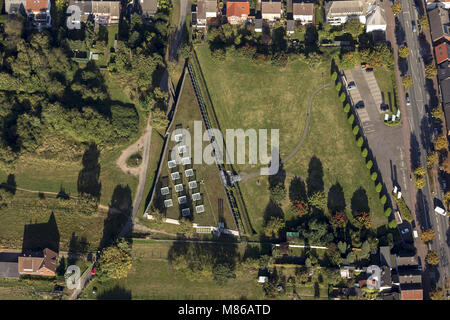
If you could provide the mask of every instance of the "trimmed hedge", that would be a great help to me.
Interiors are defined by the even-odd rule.
[[[412,214],[410,210],[407,206],[402,196],[399,200],[394,194],[394,198],[397,203],[398,207],[399,210],[403,218],[404,219],[409,222],[411,223],[413,219],[412,216]]]
[[[347,98],[345,93],[341,93],[341,96],[340,94],[339,98],[341,102],[344,102],[346,99]]]
[[[362,157],[365,158],[367,157],[368,153],[367,147],[366,149],[365,147],[361,153]]]
[[[350,105],[347,103],[344,108],[344,112],[347,113],[350,111]]]
[[[373,172],[371,175],[371,179],[372,181],[376,181],[378,177],[378,176],[377,172]]]
[[[359,132],[360,129],[358,125],[354,125],[356,126],[354,127],[352,132],[354,133],[352,134],[356,136]]]
[[[350,125],[353,125],[354,121],[354,117],[355,118],[353,114],[351,114],[348,118],[347,120]]]
[[[338,76],[336,72],[337,71],[334,71],[331,76],[331,79],[334,81],[336,81]]]
[[[392,210],[389,206],[384,212],[385,217],[389,217],[392,213]]]
[[[387,200],[387,199],[386,195],[383,195],[380,199],[381,204],[384,204],[382,205],[386,204]]]
[[[373,161],[371,160],[369,160],[366,165],[366,168],[370,170],[373,166]]]
[[[396,220],[391,220],[388,224],[389,228],[394,229],[398,226],[397,225]]]
[[[336,91],[340,92],[338,91],[340,91],[342,87],[342,83],[340,82],[338,82],[335,87]]]
[[[379,194],[381,192],[382,188],[381,182],[380,184],[379,182],[376,186],[376,190]]]
[[[364,139],[361,137],[359,137],[357,141],[358,142],[356,142],[358,147],[362,147],[363,143],[364,143]]]

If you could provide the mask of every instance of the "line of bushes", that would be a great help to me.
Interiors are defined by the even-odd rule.
[[[380,197],[380,201],[383,206],[386,206],[387,200],[387,196],[382,193],[382,188],[381,177],[377,171],[373,167],[373,161],[370,159],[368,159],[369,154],[368,150],[364,145],[364,139],[360,133],[361,129],[358,124],[354,124],[355,120],[355,117],[351,109],[350,105],[347,101],[347,97],[344,91],[341,92],[342,86],[342,82],[338,79],[338,75],[336,71],[334,71],[331,76],[331,79],[336,82],[335,87],[338,93],[340,101],[343,103],[343,110],[347,116],[347,121],[350,125],[352,129],[352,132],[356,139],[356,145],[360,148],[362,148],[361,152],[361,156],[365,159],[366,167],[369,171],[371,175],[371,180],[374,182],[375,188]],[[384,213],[386,217],[390,216],[393,210],[389,207],[386,207]]]
[[[393,193],[393,197],[395,200],[398,206],[398,208],[404,220],[405,219],[407,221],[411,223],[413,219],[412,214],[410,210],[406,204],[402,196],[399,200],[396,195],[396,193]]]

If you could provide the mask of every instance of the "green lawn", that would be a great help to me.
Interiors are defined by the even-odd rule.
[[[228,128],[241,128],[245,129],[280,128],[280,155],[282,160],[293,150],[303,134],[308,101],[313,91],[325,83],[329,83],[329,63],[324,64],[313,70],[300,61],[290,61],[284,69],[268,64],[256,64],[244,58],[227,58],[225,62],[216,62],[211,59],[207,45],[197,46],[197,53],[208,88],[222,131]],[[319,92],[315,97],[312,107],[309,131],[303,144],[294,156],[285,165],[283,169],[288,175],[298,175],[304,179],[309,177],[310,161],[316,156],[314,171],[319,171],[319,177],[313,179],[323,185],[326,191],[332,186],[338,183],[342,186],[348,210],[353,194],[361,187],[366,191],[369,205],[376,226],[385,223],[383,209],[364,163],[347,122],[335,89],[330,87]],[[261,232],[265,216],[273,209],[268,206],[269,200],[268,177],[259,177],[240,184],[245,203],[255,230]],[[234,165],[239,172],[254,172],[259,168],[248,165]],[[290,176],[285,181],[286,189],[289,190]],[[282,209],[286,209],[289,200],[285,200]]]
[[[184,188],[183,195],[187,195],[188,199],[188,206],[191,210],[194,221],[202,225],[212,225],[216,226],[220,220],[225,222],[226,227],[236,230],[236,228],[232,214],[228,204],[224,188],[220,178],[218,169],[215,163],[210,165],[204,164],[198,165],[194,163],[193,152],[191,158],[192,165],[185,166],[181,165],[172,170],[180,172],[181,178],[178,183],[182,183]],[[168,218],[179,219],[181,215],[181,210],[177,200],[177,194],[174,188],[174,184],[170,176],[172,169],[168,168],[167,161],[169,160],[171,151],[178,143],[170,140],[164,160],[163,161],[161,173],[156,188],[153,205],[163,211]],[[186,77],[174,121],[170,134],[178,127],[189,130],[191,137],[194,138],[194,121],[200,121],[204,132],[205,129],[190,78]],[[195,173],[195,177],[198,187],[192,190],[188,189],[188,179],[185,175],[184,170],[192,167]],[[164,199],[160,192],[161,187],[168,186],[171,190],[171,195],[167,196],[173,200],[173,206],[165,209],[163,203]],[[200,192],[202,198],[199,202],[190,204],[190,200],[194,192]],[[206,212],[198,214],[195,211],[195,205],[203,204]],[[203,146],[208,145],[208,142],[203,142]],[[219,209],[221,203],[223,209]],[[193,144],[190,149],[193,150]]]
[[[374,68],[374,74],[381,91],[382,95],[384,98],[384,102],[389,105],[391,111],[395,113],[397,112],[398,106],[397,91],[396,84],[395,75],[393,70],[382,67],[378,68]]]
[[[54,285],[53,281],[41,280],[10,279],[0,278],[0,300],[33,300],[50,299],[54,298],[54,296],[47,294],[53,291]]]

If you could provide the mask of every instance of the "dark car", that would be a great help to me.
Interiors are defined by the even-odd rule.
[[[416,24],[414,20],[410,23],[412,23],[412,31],[415,32],[417,31]]]
[[[370,67],[365,69],[367,73],[368,72],[372,72],[373,70],[374,69]]]
[[[364,103],[362,100],[358,102],[355,106],[356,109],[360,109],[365,107]]]
[[[356,88],[356,85],[354,81],[351,81],[348,85],[347,89],[350,90]]]

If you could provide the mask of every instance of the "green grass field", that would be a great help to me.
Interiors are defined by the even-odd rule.
[[[202,225],[217,225],[219,221],[224,221],[227,228],[236,229],[232,214],[228,204],[223,185],[220,178],[218,169],[215,163],[208,165],[206,164],[198,165],[194,163],[193,152],[191,158],[192,165],[184,166],[180,164],[174,171],[178,171],[182,177],[177,183],[182,183],[184,188],[183,195],[187,195],[188,199],[192,198],[192,194],[200,191],[202,199],[198,202],[192,201],[192,206],[188,203],[194,221]],[[153,201],[154,206],[163,210],[168,218],[179,219],[181,215],[181,210],[177,200],[177,194],[174,188],[175,183],[171,180],[170,173],[173,170],[168,168],[167,162],[170,158],[171,150],[179,144],[174,141],[170,141],[162,165],[161,173],[157,184],[155,195]],[[194,121],[200,121],[204,132],[205,129],[197,102],[192,84],[188,76],[184,83],[183,91],[181,93],[178,108],[170,134],[178,128],[183,128],[189,130],[191,137],[194,137]],[[173,206],[165,209],[163,203],[164,199],[160,192],[160,188],[167,185],[171,190],[171,198],[173,202]],[[184,169],[192,168],[195,173],[195,178],[190,177],[197,182],[198,188],[191,190],[188,189],[188,177],[185,176]],[[206,212],[197,214],[195,211],[195,205],[203,204]],[[203,145],[206,146],[208,143],[204,141]],[[193,144],[190,149],[193,150]]]
[[[172,269],[167,259],[167,254],[171,247],[171,243],[161,243],[135,240],[132,248],[133,266],[126,279],[115,281],[103,281],[101,285],[94,278],[83,291],[80,297],[82,299],[165,299],[169,300],[192,299],[232,300],[239,299],[250,299],[259,300],[265,298],[262,286],[257,283],[257,272],[236,272],[236,278],[228,281],[226,285],[222,287],[218,286],[214,281],[207,279],[190,281],[184,275],[177,272]],[[313,298],[314,288],[307,286],[295,288],[302,298]],[[327,297],[327,291],[326,287],[320,287],[320,294],[321,298]],[[94,286],[98,289],[96,294],[91,293]],[[240,254],[244,251],[245,246],[239,247]],[[278,299],[290,299],[282,295]]]
[[[229,128],[257,129],[268,128],[280,128],[280,155],[282,159],[292,151],[300,140],[304,130],[308,101],[314,90],[329,82],[329,64],[325,63],[313,70],[300,61],[290,61],[284,69],[268,64],[256,64],[244,58],[228,58],[223,62],[212,61],[207,45],[197,46],[197,53],[208,88],[222,131]],[[385,223],[383,209],[364,163],[347,122],[336,92],[333,87],[320,91],[313,100],[309,131],[303,144],[294,156],[284,165],[283,169],[287,175],[285,186],[289,190],[290,175],[297,175],[305,179],[309,177],[310,162],[313,157],[317,158],[322,171],[317,182],[323,185],[326,191],[332,186],[338,183],[343,187],[347,208],[349,208],[353,194],[361,187],[366,191],[374,226]],[[269,202],[269,183],[267,177],[258,177],[239,184],[255,231],[261,232],[266,214],[271,209],[267,206]],[[239,172],[256,172],[257,166],[246,165],[234,165]],[[286,209],[288,203],[287,199],[281,208]]]

